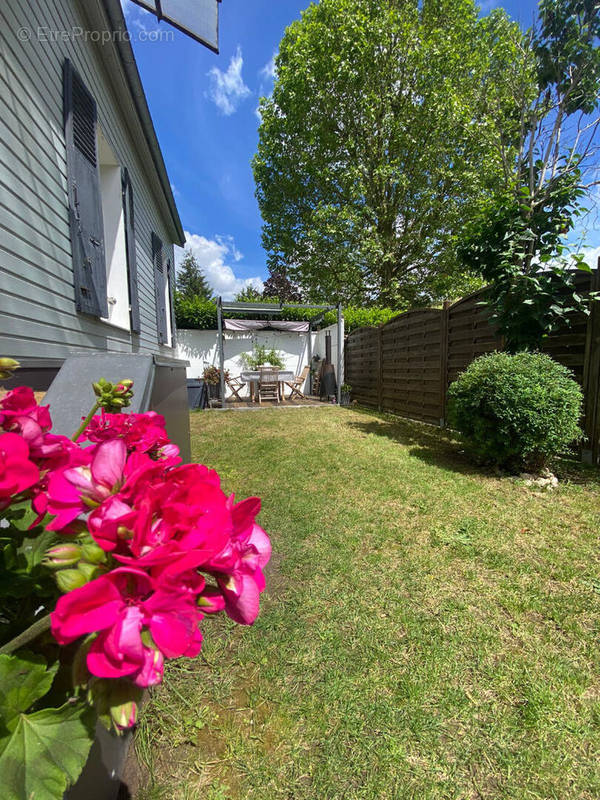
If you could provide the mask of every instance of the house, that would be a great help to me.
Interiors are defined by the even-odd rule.
[[[45,390],[67,356],[86,353],[153,354],[168,359],[174,356],[175,334],[172,298],[174,279],[173,244],[184,245],[184,234],[138,72],[119,0],[3,0],[0,6],[0,159],[2,168],[0,198],[0,354],[17,358],[31,386]]]

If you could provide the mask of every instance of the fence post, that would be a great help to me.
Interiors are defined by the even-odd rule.
[[[449,319],[449,309],[451,305],[450,301],[445,300],[443,303],[440,334],[441,338],[440,349],[440,406],[441,412],[440,427],[446,427],[447,411],[446,407],[447,401],[448,375],[448,341]]]
[[[600,451],[600,300],[592,300],[588,319],[584,360],[583,388],[584,392],[584,431],[587,439],[582,449],[582,462],[597,465],[599,461]],[[600,256],[598,262],[598,269],[592,273],[590,291],[600,291]]]
[[[383,325],[379,325],[377,330],[378,342],[378,380],[377,384],[378,390],[378,409],[381,413],[383,409]]]

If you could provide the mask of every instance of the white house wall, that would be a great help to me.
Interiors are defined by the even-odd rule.
[[[308,333],[292,333],[270,330],[251,332],[225,332],[225,368],[233,376],[239,375],[245,368],[240,359],[241,353],[251,352],[257,344],[276,349],[284,361],[285,369],[298,375],[309,362]],[[217,330],[200,330],[178,329],[176,357],[188,360],[190,364],[187,370],[187,378],[197,378],[201,377],[205,367],[210,365],[219,366],[218,335]],[[337,326],[333,325],[321,331],[311,333],[312,341],[312,353],[324,357],[325,353],[325,331],[330,331],[332,336],[332,361],[337,368]]]
[[[141,136],[135,138],[123,115],[122,100],[118,100],[99,52],[100,45],[82,37],[71,37],[66,41],[39,41],[37,30],[66,31],[87,27],[78,0],[2,0],[0,7],[0,319],[0,354],[22,357],[63,359],[69,352],[95,350],[122,352],[158,352],[173,356],[173,348],[158,345],[153,270],[151,258],[151,231],[155,231],[163,241],[165,262],[173,257],[172,239],[147,176],[150,166]],[[141,328],[140,336],[76,311],[68,213],[66,149],[63,127],[63,62],[68,56],[97,102],[99,123],[121,165],[128,167],[134,190],[136,252]],[[27,41],[23,35],[22,30],[33,32]]]

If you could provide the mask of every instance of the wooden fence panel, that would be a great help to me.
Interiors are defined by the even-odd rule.
[[[464,298],[449,307],[448,312],[448,335],[447,380],[448,384],[454,381],[461,372],[465,370],[474,359],[486,353],[502,349],[503,345],[502,340],[495,332],[489,320],[489,313],[486,307],[478,304],[482,302],[484,295],[483,291],[479,291]]]
[[[442,317],[444,313],[441,309],[427,309],[408,312],[392,320],[381,328],[381,345],[382,355],[381,374],[382,380],[381,405],[384,410],[417,419],[438,424],[443,417],[442,398]]]
[[[446,394],[448,385],[478,356],[503,348],[503,342],[491,323],[488,309],[482,304],[484,289],[442,309],[424,309],[406,312],[378,328],[360,328],[347,337],[345,352],[345,373],[347,382],[352,386],[352,398],[362,404],[435,424],[444,424],[446,413]],[[569,324],[545,341],[542,349],[558,362],[570,368],[584,389],[586,399],[585,416],[586,444],[584,448],[584,459],[596,464],[600,461],[600,302],[595,302],[590,317],[583,314],[573,314]],[[580,295],[584,296],[592,289],[600,291],[600,272],[589,273],[577,271],[576,285]]]
[[[361,328],[348,335],[345,345],[345,381],[352,386],[352,398],[365,405],[378,407],[379,403],[378,387],[379,381],[379,332],[377,328]]]
[[[542,351],[547,353],[555,360],[572,370],[578,382],[583,386],[586,351],[586,343],[589,320],[588,316],[582,313],[576,313],[569,316],[569,323],[563,329],[548,337],[542,346]],[[582,297],[588,294],[591,288],[592,277],[589,273],[578,271],[576,275],[575,281],[578,292]]]

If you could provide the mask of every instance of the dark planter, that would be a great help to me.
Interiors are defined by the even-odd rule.
[[[209,399],[220,399],[220,384],[208,384],[208,393]]]
[[[349,406],[350,404],[351,398],[350,393],[346,393],[344,392],[342,393],[341,394],[341,405],[345,406]]]
[[[207,405],[206,388],[203,379],[188,379],[187,384],[188,406],[190,410],[201,408],[203,408]]]
[[[96,737],[89,754],[87,762],[78,780],[64,795],[64,800],[117,800],[120,791],[124,797],[128,796],[122,783],[121,778],[129,748],[132,742],[132,733],[128,732],[121,736],[109,732],[98,722],[96,728]]]

